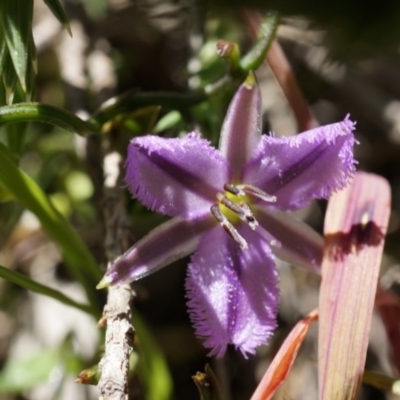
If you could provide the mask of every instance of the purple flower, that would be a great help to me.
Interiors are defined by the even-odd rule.
[[[230,342],[245,355],[254,352],[256,347],[267,342],[275,327],[278,302],[278,277],[272,251],[280,257],[301,266],[318,270],[321,258],[322,238],[310,228],[280,210],[289,211],[306,206],[312,199],[329,197],[333,192],[346,186],[355,169],[352,149],[355,141],[352,131],[355,124],[348,118],[341,122],[311,130],[294,137],[277,138],[272,135],[261,135],[261,98],[254,76],[250,74],[233,99],[224,122],[218,151],[197,133],[191,133],[182,138],[167,139],[149,135],[132,139],[128,150],[126,182],[133,195],[152,210],[174,217],[151,232],[120,257],[106,274],[98,287],[137,280],[194,251],[188,270],[186,281],[189,313],[197,334],[204,339],[204,345],[211,350],[210,355],[222,356]]]

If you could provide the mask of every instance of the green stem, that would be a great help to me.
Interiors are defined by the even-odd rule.
[[[86,122],[70,112],[66,110],[50,105],[32,102],[33,103],[19,103],[8,106],[0,107],[0,126],[8,123],[30,121],[36,121],[51,124],[65,129],[71,132],[75,132],[80,135],[85,136],[92,134],[99,130],[99,127],[91,122]]]
[[[275,12],[269,12],[262,23],[259,31],[257,40],[255,44],[251,50],[243,57],[240,63],[241,68],[247,76],[247,73],[258,68],[262,64],[271,45],[276,35],[276,33],[280,20],[279,14]]]

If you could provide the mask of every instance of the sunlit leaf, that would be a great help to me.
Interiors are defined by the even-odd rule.
[[[325,245],[322,267],[322,283],[320,291],[320,315],[318,353],[319,387],[319,396],[320,400],[343,399],[350,400],[356,398],[363,374],[381,259],[390,210],[390,189],[386,180],[375,175],[364,173],[357,173],[351,185],[344,190],[332,196],[329,202],[324,225]]]

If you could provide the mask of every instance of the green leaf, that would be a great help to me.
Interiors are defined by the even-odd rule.
[[[10,54],[7,50],[3,60],[2,71],[3,71],[2,76],[5,89],[6,93],[6,100],[7,104],[12,104],[13,99],[14,95],[15,87],[17,81],[17,77],[14,68]]]
[[[400,396],[400,380],[397,378],[390,377],[374,371],[364,371],[363,378],[362,380],[364,384],[367,384],[390,393]]]
[[[27,76],[33,72],[29,69],[33,69],[32,58],[32,52],[29,50],[33,41],[32,34],[33,0],[0,0],[0,18],[6,43],[19,81],[23,90],[26,94],[30,95],[27,85]]]
[[[97,126],[83,120],[66,110],[54,106],[34,102],[30,103],[21,103],[0,107],[0,126],[5,124],[14,122],[33,121],[48,123],[78,134],[84,136],[94,133],[97,129]]]
[[[172,398],[173,384],[171,376],[165,359],[159,347],[151,335],[146,326],[136,312],[133,319],[133,324],[140,341],[138,372],[140,378],[146,389],[146,400],[169,400]]]
[[[90,253],[85,245],[75,231],[59,212],[55,208],[48,198],[38,185],[27,175],[15,165],[9,152],[5,146],[0,144],[0,181],[15,197],[22,205],[34,213],[40,221],[45,230],[62,249],[65,261],[71,275],[82,284],[93,307],[97,306],[97,296],[93,282],[97,282],[101,278],[101,273],[93,257]]]
[[[5,41],[3,39],[0,44],[0,67],[2,72],[4,69],[4,65],[6,57],[10,56],[9,55],[7,46]],[[3,37],[3,31],[1,25],[0,26],[0,37]]]
[[[162,117],[157,123],[153,130],[154,133],[156,133],[164,131],[170,129],[175,126],[181,122],[182,122],[182,116],[180,112],[176,111],[171,111]]]
[[[26,98],[17,99],[16,103],[26,100],[31,102],[35,94],[36,84],[37,63],[37,59],[36,48],[32,34],[31,33],[29,38],[28,55],[28,68],[26,76]]]
[[[139,109],[125,116],[121,116],[116,118],[116,122],[121,118],[125,128],[128,129],[136,135],[141,134],[146,134],[150,132],[153,132],[153,128],[158,116],[160,110],[160,106],[147,106]],[[115,122],[113,120],[113,124],[109,124],[111,129]]]
[[[38,384],[47,381],[51,372],[57,364],[59,359],[58,350],[54,349],[43,349],[31,356],[17,359],[13,358],[8,359],[3,369],[0,373],[0,393],[4,394],[19,393],[30,389],[34,387]]]
[[[68,19],[62,6],[58,0],[44,0],[44,1],[54,15],[65,28],[72,37],[72,33]]]
[[[33,280],[27,276],[11,269],[0,266],[0,277],[8,281],[26,289],[52,298],[65,304],[76,308],[89,314],[93,314],[93,311],[89,305],[79,303],[73,300],[67,296],[57,290],[51,288],[45,285],[39,283]]]

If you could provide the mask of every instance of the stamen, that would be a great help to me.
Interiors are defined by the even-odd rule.
[[[225,191],[227,191],[237,196],[245,196],[245,192],[234,185],[229,183],[225,183],[223,187]]]
[[[242,250],[246,250],[248,249],[248,245],[246,241],[238,232],[225,216],[223,214],[220,209],[218,204],[213,204],[210,209],[213,215],[228,234],[238,243]]]
[[[258,221],[255,218],[250,207],[247,203],[244,202],[240,204],[240,205],[244,213],[245,218],[249,225],[252,230],[255,230],[258,225]]]
[[[271,195],[252,185],[246,184],[240,184],[242,185],[237,185],[237,188],[247,194],[252,195],[263,200],[267,202],[276,202],[277,198],[276,196]]]

